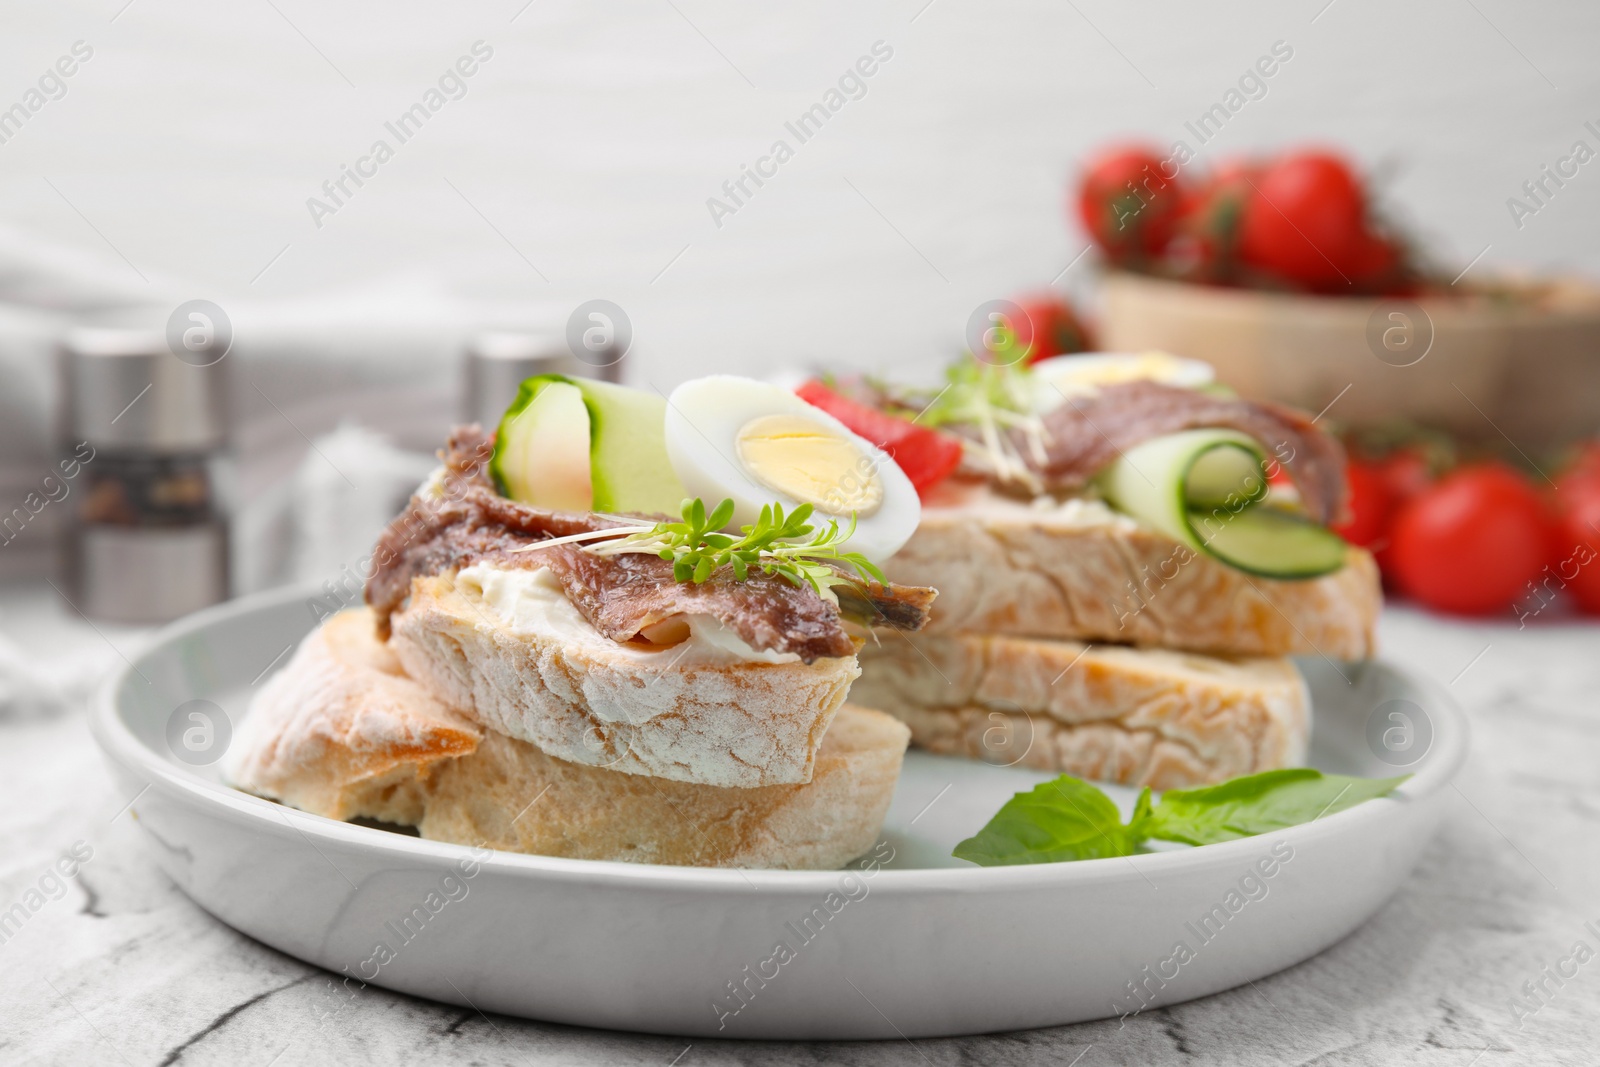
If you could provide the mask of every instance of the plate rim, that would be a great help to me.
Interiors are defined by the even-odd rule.
[[[449,863],[466,856],[509,875],[623,888],[631,886],[746,892],[753,886],[811,892],[832,887],[850,868],[815,870],[692,867],[546,856],[491,850],[486,858],[470,846],[409,836],[331,819],[261,798],[206,778],[167,759],[142,742],[123,721],[117,695],[140,664],[168,646],[223,621],[272,609],[320,592],[318,584],[299,583],[230,600],[183,617],[158,629],[143,647],[99,684],[91,700],[90,730],[106,759],[174,799],[209,807],[231,821],[277,833],[290,831],[348,848],[369,849],[401,859]],[[1211,845],[1090,860],[987,867],[880,869],[874,873],[874,890],[893,895],[949,891],[1018,890],[1086,884],[1125,878],[1130,863],[1142,877],[1181,876],[1194,870],[1255,858],[1264,834]],[[1360,825],[1385,818],[1395,805],[1424,802],[1451,784],[1467,760],[1470,732],[1468,720],[1453,698],[1434,681],[1384,659],[1361,662],[1361,667],[1382,666],[1429,695],[1433,738],[1424,766],[1391,794],[1315,821],[1274,831],[1271,839],[1310,845],[1325,836],[1360,832]]]

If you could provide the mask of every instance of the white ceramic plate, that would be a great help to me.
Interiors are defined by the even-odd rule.
[[[1414,777],[1392,796],[1277,834],[1199,848],[1074,863],[981,869],[948,858],[952,846],[981,827],[1010,795],[1048,777],[1029,771],[911,753],[876,855],[841,873],[709,870],[546,858],[471,849],[300,813],[221,786],[214,768],[174,758],[184,729],[205,729],[188,714],[212,701],[238,723],[255,685],[315,623],[306,589],[240,600],[177,622],[100,692],[92,724],[162,868],[201,906],[243,933],[301,959],[399,991],[478,1009],[581,1025],[687,1035],[811,1039],[949,1035],[1037,1027],[1111,1016],[1207,995],[1298,963],[1347,935],[1384,904],[1415,864],[1441,817],[1443,793],[1467,751],[1465,721],[1443,693],[1389,665],[1303,664],[1316,705],[1312,763],[1325,770],[1374,776],[1402,773],[1375,753],[1410,739]],[[1126,815],[1133,793],[1112,789]]]

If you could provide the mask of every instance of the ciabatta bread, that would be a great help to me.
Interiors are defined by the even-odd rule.
[[[375,632],[373,613],[364,608],[337,614],[306,639],[287,665],[266,684],[240,727],[224,767],[228,780],[241,789],[338,820],[363,816],[420,828],[423,837],[498,849],[594,859],[713,866],[834,869],[873,846],[893,793],[909,735],[906,727],[885,714],[847,705],[834,717],[814,760],[812,782],[745,789],[694,785],[564,762],[522,741],[477,729],[406,676]]]
[[[1186,787],[1303,763],[1310,726],[1309,697],[1302,678],[1289,660],[1276,658],[1218,658],[1187,653],[1020,638],[927,635],[869,646],[861,652],[863,674],[852,697],[892,713],[910,726],[914,744],[931,751],[1157,789]]]
[[[374,618],[367,608],[336,613],[304,640],[285,667],[266,682],[224,756],[224,775],[240,789],[339,821],[362,816],[410,826],[422,819],[425,783],[438,765],[475,749],[482,731],[468,719],[430,696],[407,677],[388,648],[376,640]]]
[[[529,744],[492,732],[475,752],[444,767],[430,783],[428,805],[420,828],[423,837],[500,849],[575,858],[700,866],[808,869],[834,869],[870,849],[878,837],[896,783],[909,735],[906,727],[886,714],[845,705],[830,725],[815,758],[812,780],[808,784],[737,788],[696,785],[584,766],[555,759]]]
[[[747,661],[684,645],[652,651],[621,645],[598,634],[563,600],[530,625],[517,625],[516,614],[484,589],[493,569],[474,568],[413,580],[409,599],[391,618],[391,645],[409,675],[444,703],[460,709],[487,728],[530,743],[560,759],[615,771],[704,785],[744,788],[810,782],[817,748],[859,672],[856,657],[823,658],[812,663]]]
[[[1291,581],[1256,578],[1151,531],[1089,499],[1043,509],[1007,498],[977,484],[952,480],[926,505],[916,534],[883,567],[893,582],[931,585],[940,589],[926,633],[986,633],[1096,641],[1241,655],[1320,654],[1336,660],[1362,660],[1374,655],[1381,592],[1377,569],[1369,552],[1352,546],[1343,569],[1317,579]]]

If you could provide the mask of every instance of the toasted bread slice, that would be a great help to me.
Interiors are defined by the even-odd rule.
[[[940,590],[926,633],[987,633],[1095,641],[1240,655],[1320,654],[1338,660],[1362,660],[1374,655],[1381,591],[1376,566],[1369,552],[1352,546],[1343,569],[1320,578],[1292,581],[1254,577],[1194,551],[1086,499],[1042,509],[998,495],[986,487],[952,481],[925,508],[916,534],[884,567],[893,582],[933,585]]]
[[[920,636],[862,649],[862,675],[852,694],[857,699],[890,712],[911,726],[913,743],[931,751],[1157,789],[1185,787],[1303,763],[1310,726],[1309,695],[1294,664],[1282,658],[1218,658],[1189,653],[1009,637]]]
[[[548,754],[570,762],[694,784],[744,788],[811,781],[816,750],[859,671],[855,656],[800,662],[749,662],[679,645],[655,651],[626,646],[602,637],[564,600],[531,624],[522,625],[486,594],[481,583],[464,571],[414,579],[409,600],[391,617],[391,646],[408,673],[441,701],[462,710],[485,727],[535,745]]]
[[[441,769],[429,786],[429,802],[420,828],[423,837],[508,850],[577,858],[694,866],[832,869],[869,850],[877,838],[896,784],[909,733],[904,725],[882,713],[846,705],[833,720],[816,755],[810,783],[735,789],[697,785],[580,765],[553,758],[532,745],[495,733],[488,733],[476,752]]]
[[[834,716],[815,758],[811,783],[742,789],[694,785],[570,763],[546,755],[533,745],[475,727],[404,675],[388,648],[377,640],[372,612],[363,608],[337,614],[311,635],[255,700],[224,765],[227,778],[239,788],[332,818],[368,817],[419,828],[424,837],[509,850],[594,859],[712,866],[835,868],[872,847],[890,802],[909,735],[907,728],[886,714],[846,705]]]
[[[438,702],[408,678],[388,648],[376,640],[374,619],[366,607],[335,614],[304,640],[287,665],[264,684],[225,756],[224,774],[238,788],[340,821],[361,816],[412,826],[423,818],[423,786],[438,765],[475,749],[482,731],[467,718]]]

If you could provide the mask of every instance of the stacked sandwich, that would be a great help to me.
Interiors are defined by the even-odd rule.
[[[1026,368],[968,362],[955,370],[945,391],[931,396],[862,385],[852,397],[801,390],[864,429],[885,413],[936,426],[962,441],[960,467],[925,490],[920,529],[884,568],[894,581],[938,586],[940,598],[923,635],[877,642],[864,650],[856,697],[891,712],[910,725],[914,744],[933,751],[1166,790],[1303,763],[1311,724],[1308,694],[1290,655],[1357,661],[1371,656],[1381,595],[1374,560],[1327,529],[1343,508],[1343,456],[1337,442],[1301,413],[1241,399],[1213,383],[1207,364],[1153,354],[1060,357]]]
[[[891,555],[918,522],[917,494],[885,455],[786,391],[739,378],[689,382],[670,399],[600,383],[549,376],[529,380],[494,436],[471,427],[457,431],[442,454],[443,465],[377,542],[364,607],[328,617],[257,697],[228,758],[226,774],[239,788],[335,819],[365,818],[414,828],[425,838],[556,856],[709,866],[835,868],[872,848],[892,795],[909,732],[888,715],[846,704],[864,634],[872,626],[915,630],[924,623],[934,592],[887,583],[873,560]],[[813,508],[831,518],[812,526]]]

